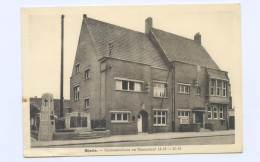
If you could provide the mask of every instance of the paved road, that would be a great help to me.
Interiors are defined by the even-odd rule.
[[[235,140],[234,135],[227,135],[223,136],[203,137],[190,138],[176,139],[169,139],[157,140],[147,141],[127,142],[116,142],[110,143],[90,144],[82,144],[76,145],[56,146],[51,146],[54,147],[61,148],[61,147],[65,148],[65,147],[69,148],[86,147],[119,147],[138,146],[164,146],[183,145],[205,145],[224,144],[234,144],[235,142]]]

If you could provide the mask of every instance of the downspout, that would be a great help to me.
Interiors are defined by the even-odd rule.
[[[173,62],[173,67],[172,65],[173,70],[172,81],[173,81],[172,90],[173,96],[172,103],[173,101],[172,105],[172,109],[173,123],[172,122],[173,126],[173,130],[175,133],[175,97],[176,99],[175,92],[175,62]]]

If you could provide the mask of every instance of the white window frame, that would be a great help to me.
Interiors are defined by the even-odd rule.
[[[122,78],[115,77],[114,79],[115,79],[116,86],[115,84],[115,90],[125,91],[134,92],[142,92],[143,90],[143,85],[144,81],[130,79]],[[134,82],[134,90],[130,90],[130,82]],[[127,83],[127,89],[123,89],[123,81],[126,81]],[[136,85],[139,84],[139,89],[137,89],[138,86]]]
[[[130,115],[130,111],[110,111],[110,117],[111,123],[129,123],[130,119],[129,120]],[[127,120],[123,120],[123,115],[126,114],[127,114]],[[121,120],[119,120],[117,119],[118,115],[119,113],[121,117]],[[112,114],[116,115],[115,116],[115,120],[112,120]]]
[[[181,83],[177,83],[178,85],[178,93],[183,94],[190,94],[191,89],[191,85],[189,84]],[[183,88],[183,92],[182,90]]]
[[[226,81],[222,81],[222,96],[225,97],[227,96],[227,82]]]
[[[75,85],[73,89],[74,93],[74,100],[79,100],[80,94],[80,86],[79,85]],[[76,88],[78,88],[77,92],[76,89]]]
[[[154,91],[153,96],[156,97],[163,98],[167,98],[167,82],[159,81],[153,81],[153,93]],[[160,95],[161,94],[160,92],[163,92],[163,95]],[[160,86],[155,86],[156,85],[162,85]],[[164,89],[163,87],[161,87],[163,85],[164,85]],[[159,95],[158,94],[159,91]]]
[[[154,109],[153,112],[154,110],[153,115],[155,123],[154,121],[153,124],[155,126],[167,126],[167,118],[168,110],[166,109]],[[162,121],[163,117],[165,118],[165,123],[162,123],[163,119]],[[161,123],[158,123],[158,119],[160,118]],[[163,112],[165,112],[165,115],[163,115]],[[161,112],[160,116],[159,113],[159,112]]]
[[[210,94],[212,95],[210,96],[215,96],[217,92],[216,91],[217,80],[215,79],[211,79],[211,85],[209,86],[211,86],[210,90],[211,90]],[[213,86],[212,84],[213,82]]]
[[[214,119],[218,119],[218,114],[219,116],[218,111],[218,107],[213,107],[213,117]],[[215,112],[216,114],[217,117],[215,117]],[[216,112],[215,110],[216,108]]]
[[[90,107],[90,98],[88,97],[86,98],[84,98],[84,107],[85,109],[89,109]],[[88,107],[86,107],[86,102],[88,99]]]
[[[212,112],[213,108],[212,107],[208,107],[208,113],[210,116],[210,118],[209,117],[209,115],[208,116],[208,120],[209,118],[210,119],[214,118],[213,117],[213,113]],[[209,111],[209,109],[210,109],[210,110]]]
[[[76,63],[75,67],[76,69],[76,73],[77,75],[80,71],[80,62]]]
[[[190,122],[191,110],[189,109],[178,109],[178,117],[180,120],[180,124],[190,124]],[[184,122],[185,121],[187,122]]]
[[[222,107],[220,107],[219,110],[219,119],[224,119],[224,108]],[[220,114],[222,114],[222,118],[220,115]],[[222,109],[222,110],[221,111],[221,109]]]
[[[222,89],[222,87],[218,84],[220,83],[221,85],[222,81],[220,80],[216,80],[216,96],[221,96],[222,91],[221,93]],[[220,91],[218,91],[218,90],[219,90]],[[219,92],[219,95],[218,93]]]
[[[84,76],[85,80],[89,79],[90,77],[90,67],[86,68],[84,72]],[[88,75],[87,76],[89,77],[86,77],[86,73],[88,70]]]

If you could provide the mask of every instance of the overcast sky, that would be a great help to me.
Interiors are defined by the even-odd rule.
[[[31,9],[26,15],[23,21],[24,25],[22,29],[23,33],[22,37],[23,41],[23,95],[29,97],[37,96],[41,97],[42,93],[49,92],[53,93],[54,98],[59,98],[60,92],[60,79],[61,21],[61,14],[65,14],[64,33],[64,95],[65,99],[69,99],[70,78],[73,64],[78,42],[82,19],[84,12],[89,17],[102,21],[138,31],[144,32],[145,19],[152,16],[154,27],[166,31],[182,36],[193,39],[195,33],[200,32],[202,36],[202,44],[216,63],[218,64],[221,70],[228,71],[232,88],[232,93],[234,105],[238,102],[241,102],[241,68],[240,39],[240,17],[237,6],[223,5],[166,5],[164,6],[151,6],[113,7],[89,7],[59,8]]]

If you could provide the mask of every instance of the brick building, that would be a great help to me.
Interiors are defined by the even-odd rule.
[[[186,38],[154,28],[152,18],[145,19],[145,33],[139,32],[96,20],[88,17],[84,14],[82,23],[76,55],[70,82],[70,95],[72,111],[90,114],[91,119],[99,119],[106,118],[106,128],[111,130],[111,134],[135,134],[139,132],[147,132],[151,133],[162,132],[181,131],[181,125],[185,125],[189,126],[197,122],[201,128],[208,128],[213,125],[216,130],[227,129],[227,108],[230,102],[230,88],[227,72],[221,70],[203,47],[201,44],[201,36],[198,32],[194,37],[194,40]]]

